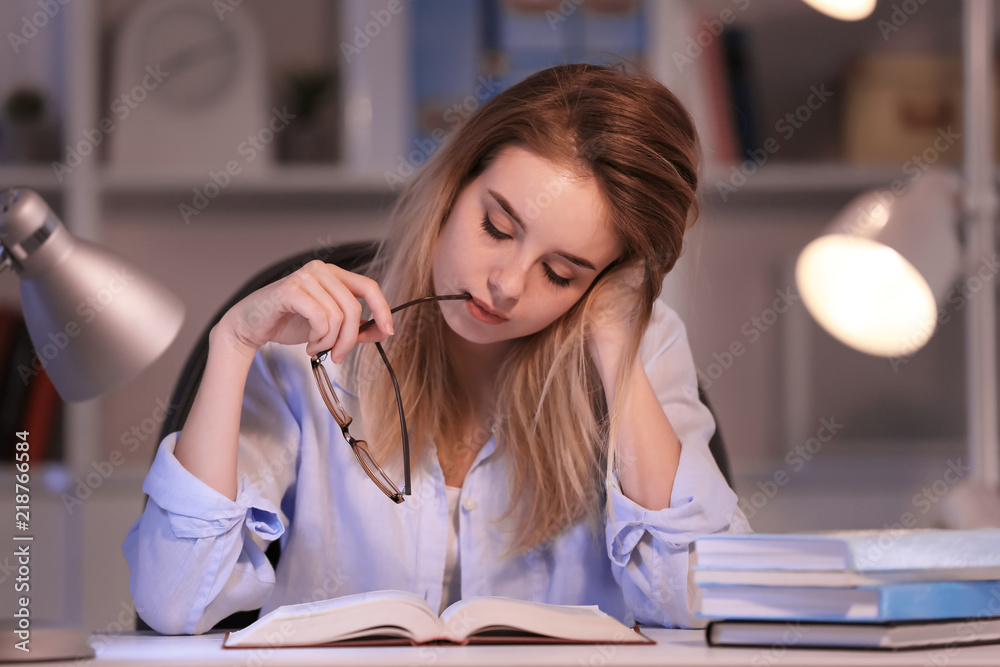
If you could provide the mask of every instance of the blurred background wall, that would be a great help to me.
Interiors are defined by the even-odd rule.
[[[691,110],[705,144],[700,217],[662,297],[684,316],[700,375],[725,438],[742,504],[757,531],[882,527],[911,512],[922,525],[936,525],[956,469],[964,475],[963,303],[969,298],[995,298],[995,285],[981,291],[957,284],[950,316],[925,349],[910,357],[879,359],[848,350],[819,329],[801,305],[791,274],[796,255],[851,198],[867,189],[899,183],[905,190],[929,165],[954,165],[961,157],[960,3],[949,0],[881,1],[870,18],[849,24],[824,17],[797,0],[300,0],[130,1],[122,0],[17,0],[0,3],[0,188],[24,186],[40,190],[75,234],[102,242],[146,267],[186,300],[189,315],[179,340],[140,379],[99,400],[76,406],[28,407],[29,380],[16,372],[31,352],[17,344],[17,287],[13,275],[0,280],[4,386],[0,415],[7,440],[29,411],[41,415],[33,484],[35,618],[81,622],[94,630],[117,631],[133,619],[120,543],[144,503],[141,487],[180,366],[209,317],[238,285],[272,260],[323,244],[378,237],[393,199],[463,120],[493,95],[532,72],[560,62],[628,62],[646,68],[674,90]],[[11,555],[0,554],[0,606],[13,606]],[[12,484],[4,484],[4,507],[13,506]]]

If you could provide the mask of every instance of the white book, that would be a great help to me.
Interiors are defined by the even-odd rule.
[[[792,570],[778,569],[764,570],[707,568],[700,566],[693,566],[693,580],[698,586],[717,585],[771,586],[790,587],[847,587],[872,586],[895,583],[942,581],[1000,580],[1000,566],[990,567],[912,569],[857,572],[853,570]]]
[[[697,567],[707,569],[786,570],[850,570],[862,573],[902,570],[952,570],[970,568],[1000,568],[1000,529],[960,530],[914,529],[910,530],[862,530],[807,533],[738,534],[732,533],[704,535],[697,537],[694,543]]]

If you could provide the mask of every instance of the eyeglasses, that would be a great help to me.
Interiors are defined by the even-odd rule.
[[[349,432],[349,427],[352,421],[334,390],[330,379],[323,364],[331,350],[325,350],[311,357],[311,365],[321,395],[330,412],[340,427],[346,440],[365,472],[378,488],[397,504],[404,502],[404,495],[410,495],[411,484],[408,435],[403,407],[397,380],[386,354],[380,342],[374,342],[391,379],[394,388],[398,410],[402,442],[404,477],[403,493],[373,458],[366,441],[353,438]],[[469,293],[424,297],[403,304],[391,309],[392,313],[417,305],[433,301],[452,300],[468,300],[472,298]],[[359,334],[374,325],[375,321],[371,319],[361,324]]]

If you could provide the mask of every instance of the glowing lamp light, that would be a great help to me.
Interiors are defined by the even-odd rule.
[[[816,320],[833,336],[848,346],[871,355],[893,357],[908,355],[925,344],[936,328],[936,308],[934,294],[914,266],[893,249],[867,239],[855,238],[842,234],[830,234],[812,242],[802,252],[796,266],[796,278],[804,303]]]
[[[863,19],[871,15],[876,5],[876,0],[803,0],[806,4],[823,13],[834,18],[847,21],[854,21]]]

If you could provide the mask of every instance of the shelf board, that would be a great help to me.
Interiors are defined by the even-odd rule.
[[[707,165],[701,185],[704,194],[719,197],[724,192],[734,196],[741,192],[760,194],[786,194],[812,192],[843,193],[856,192],[860,193],[869,189],[887,186],[897,179],[905,179],[899,167],[894,165],[854,165],[842,163],[825,162],[779,163],[763,164],[742,181],[743,172],[739,171],[740,165]],[[736,188],[736,192],[718,187],[720,183]]]
[[[223,190],[221,194],[286,195],[352,195],[387,196],[392,194],[382,174],[355,170],[339,166],[279,166],[260,174],[236,174]],[[174,195],[178,193],[188,194],[194,189],[202,190],[213,183],[207,170],[190,170],[126,169],[119,167],[107,167],[102,170],[100,180],[104,193],[112,195],[150,194]]]
[[[720,182],[736,188],[736,193],[771,194],[822,193],[860,193],[869,189],[886,186],[898,179],[910,180],[896,165],[855,165],[825,162],[779,163],[762,165],[743,182],[730,165],[706,165],[700,188],[706,196],[720,197]],[[276,167],[262,174],[237,174],[222,192],[228,195],[280,196],[285,195],[332,195],[390,197],[394,195],[383,174],[375,171],[361,171],[340,166],[301,165]],[[104,193],[110,195],[185,195],[212,182],[207,170],[175,169],[127,169],[120,167],[102,167],[99,172],[99,182]],[[48,166],[0,166],[0,189],[19,186],[46,192],[58,191],[63,187]]]

